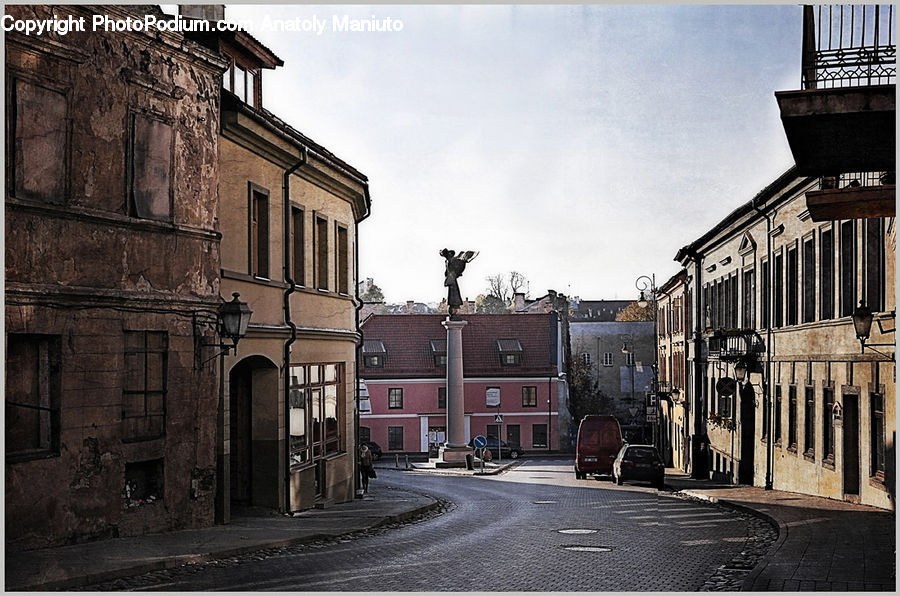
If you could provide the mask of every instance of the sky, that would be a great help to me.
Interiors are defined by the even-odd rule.
[[[487,293],[486,276],[518,271],[529,280],[529,297],[538,298],[550,289],[584,299],[636,299],[635,279],[654,275],[659,285],[680,269],[673,256],[793,165],[774,96],[774,91],[799,88],[802,7],[779,5],[586,5],[564,6],[505,5],[249,6],[226,5],[226,20],[238,21],[285,62],[283,67],[263,74],[264,106],[365,174],[370,182],[372,213],[359,227],[360,279],[372,278],[390,302],[438,302],[444,297],[442,248],[480,251],[459,281],[464,299]],[[403,29],[386,32],[336,31],[331,26],[346,15],[351,19],[400,22]],[[326,23],[323,33],[273,30],[271,26],[297,19]]]

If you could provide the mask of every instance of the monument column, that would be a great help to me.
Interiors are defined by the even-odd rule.
[[[465,428],[463,366],[462,331],[467,322],[453,316],[447,318],[442,324],[447,330],[447,376],[446,380],[447,416],[447,438],[445,446],[441,448],[440,459],[446,464],[465,465],[467,455],[472,454],[474,450],[466,445]]]

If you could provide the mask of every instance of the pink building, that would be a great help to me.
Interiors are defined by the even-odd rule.
[[[566,406],[567,394],[562,330],[558,314],[552,312],[538,314],[464,315],[468,325],[462,330],[463,343],[466,440],[478,435],[498,437],[512,445],[519,445],[528,452],[559,451],[561,428],[564,446],[568,445],[569,418]],[[379,444],[385,453],[422,453],[445,441],[446,427],[446,330],[441,324],[446,314],[401,316],[372,315],[361,324],[363,343],[360,365],[360,378],[366,383],[371,410],[360,414],[360,441],[370,440]]]

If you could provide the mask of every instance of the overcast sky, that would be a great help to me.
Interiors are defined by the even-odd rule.
[[[390,302],[437,302],[444,296],[442,247],[482,252],[460,279],[461,294],[472,299],[487,289],[486,276],[516,269],[530,280],[530,297],[541,297],[549,288],[585,299],[626,299],[635,297],[637,276],[655,274],[659,284],[679,270],[673,255],[793,165],[773,92],[798,88],[800,76],[801,6],[259,6],[229,6],[225,18],[255,22],[250,32],[284,60],[284,67],[263,73],[264,106],[369,176],[373,214],[360,225],[360,279],[372,277]],[[333,17],[400,21],[403,30],[383,34],[332,31]],[[316,18],[328,24],[322,34],[264,30],[265,18],[271,22]]]

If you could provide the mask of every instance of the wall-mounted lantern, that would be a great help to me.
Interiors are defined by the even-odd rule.
[[[882,347],[895,346],[891,343],[882,343],[878,344],[866,343],[870,336],[874,315],[862,299],[857,308],[852,315],[852,319],[854,326],[857,339],[859,339],[861,346],[861,353],[865,353],[865,349],[868,348],[872,351],[892,360],[894,359],[893,354],[887,355],[873,348],[876,347]],[[895,329],[891,329],[885,330],[882,325],[882,320],[878,321],[879,330],[882,334],[895,332]],[[891,317],[895,317],[895,311],[891,311]]]

